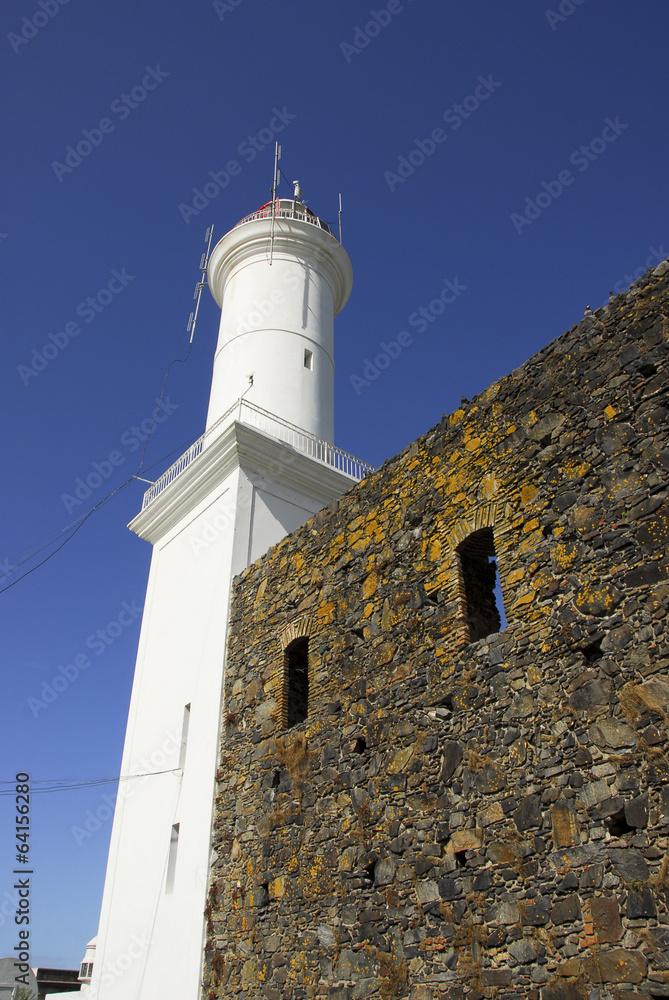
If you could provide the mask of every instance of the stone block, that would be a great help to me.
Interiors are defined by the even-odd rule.
[[[590,909],[594,931],[598,934],[600,943],[616,943],[622,936],[622,928],[617,900],[611,897],[593,897],[590,901]]]
[[[512,970],[502,969],[484,969],[481,974],[481,982],[484,987],[491,987],[510,986],[514,985],[514,974]]]
[[[629,889],[626,902],[626,917],[630,919],[651,918],[656,916],[656,906],[652,891],[649,886],[644,886],[639,889]]]
[[[482,832],[477,829],[467,829],[454,832],[446,848],[449,853],[454,853],[469,850],[476,850],[482,845]]]
[[[553,905],[551,912],[551,920],[553,924],[560,925],[572,922],[580,918],[581,913],[579,900],[577,894],[570,894]]]
[[[563,981],[557,980],[542,987],[541,994],[541,1000],[587,1000],[588,995],[582,983],[573,981]]]
[[[500,904],[497,914],[497,922],[503,925],[510,925],[518,923],[520,919],[520,914],[517,902],[505,901]]]
[[[638,951],[634,951],[627,949],[619,948],[610,950],[600,949],[596,955],[588,955],[583,960],[583,967],[587,978],[594,983],[606,983],[637,984],[643,981],[646,974],[647,964],[645,957]]]
[[[635,746],[637,742],[637,734],[626,724],[617,718],[604,718],[593,725],[590,731],[591,739],[599,745],[618,749]]]
[[[607,853],[614,868],[623,880],[629,883],[638,882],[645,882],[649,877],[650,872],[642,853],[634,848],[610,848]]]
[[[551,904],[549,900],[541,900],[536,903],[526,903],[524,907],[525,912],[523,919],[523,924],[531,926],[545,926],[550,922],[551,908]]]
[[[586,809],[598,804],[611,796],[608,785],[605,780],[601,779],[584,785],[577,791],[578,798]]]
[[[558,801],[551,808],[551,816],[553,841],[556,848],[570,847],[580,842],[580,832],[572,802]]]
[[[447,741],[443,747],[442,767],[440,776],[442,781],[448,782],[462,760],[463,756],[463,750],[459,743],[452,741]]]
[[[524,832],[532,827],[540,826],[542,821],[541,797],[537,795],[530,795],[522,799],[518,807],[513,814],[513,819],[519,832]]]
[[[538,954],[531,940],[524,938],[510,945],[508,949],[510,955],[520,964],[529,964],[535,961]]]
[[[505,815],[500,802],[494,802],[485,809],[478,812],[476,817],[477,827],[484,828],[504,819]]]
[[[440,893],[438,883],[432,880],[424,880],[416,884],[415,889],[416,897],[419,903],[424,904],[440,899]]]
[[[629,825],[638,829],[646,828],[648,824],[649,807],[648,802],[648,794],[638,796],[625,804],[624,808],[626,821]]]
[[[374,869],[374,884],[378,886],[383,886],[391,884],[394,880],[395,872],[395,861],[391,858],[384,858],[377,862]]]
[[[611,694],[611,681],[597,679],[588,681],[569,695],[569,705],[578,711],[590,714],[596,714],[600,709],[605,708],[610,704]]]

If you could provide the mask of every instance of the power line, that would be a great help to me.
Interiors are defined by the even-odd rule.
[[[55,529],[30,543],[17,553],[6,560],[11,566],[11,573],[54,543],[60,535],[61,536],[76,525],[91,511],[79,515],[61,528]],[[189,439],[158,459],[144,471],[148,472],[175,454],[182,454],[196,439]],[[21,558],[24,552],[28,553]],[[39,549],[34,547],[39,545]]]
[[[118,783],[120,781],[172,773],[180,768],[174,768],[151,772],[144,772],[114,777],[83,779],[30,779],[30,794],[40,794],[75,790],[89,788]],[[0,786],[12,786],[5,788],[0,788],[0,796],[6,796],[15,795],[16,778],[10,781],[0,780]]]
[[[183,358],[174,358],[167,367],[157,405],[153,412],[153,419],[146,436],[137,471],[124,482],[109,493],[104,497],[80,519],[73,531],[47,556],[16,579],[0,590],[0,595],[7,591],[48,562],[76,535],[93,513],[101,507],[114,496],[125,489],[128,485],[140,476],[149,439],[152,433],[164,394],[168,376],[173,365],[177,363],[185,363],[189,358],[193,344],[189,344],[188,350]]]

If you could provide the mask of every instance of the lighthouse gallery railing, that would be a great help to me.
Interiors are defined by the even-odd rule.
[[[241,398],[224,413],[143,495],[142,511],[203,452],[206,443],[235,421],[249,425],[293,447],[304,454],[335,469],[357,482],[374,469],[372,465],[365,463],[339,448]]]

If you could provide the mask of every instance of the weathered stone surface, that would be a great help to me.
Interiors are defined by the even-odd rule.
[[[456,831],[453,835],[447,847],[448,852],[454,853],[469,850],[476,850],[481,846],[482,840],[482,835],[481,831],[474,829],[468,830]]]
[[[588,712],[593,712],[608,707],[610,703],[611,683],[605,679],[590,680],[569,695],[569,705],[575,709]]]
[[[572,802],[559,801],[552,806],[551,813],[553,840],[556,848],[569,847],[580,842],[580,832]]]
[[[614,983],[637,984],[643,981],[647,967],[647,961],[640,952],[619,948],[606,951],[601,949],[596,956],[588,956],[584,958],[583,965],[586,975],[593,983]]]
[[[617,900],[611,897],[593,897],[590,901],[590,908],[594,930],[598,934],[600,943],[616,943],[623,935]]]
[[[417,900],[421,903],[427,903],[440,899],[440,892],[437,883],[431,880],[427,880],[418,883],[415,888],[416,896]]]
[[[542,821],[541,798],[536,795],[530,795],[523,798],[513,815],[514,822],[521,833],[533,827],[540,826]]]
[[[655,917],[657,912],[652,890],[649,886],[643,886],[638,889],[630,887],[627,897],[625,912],[628,919],[634,920],[644,918]]]
[[[571,894],[558,901],[553,907],[551,913],[551,920],[553,924],[560,925],[574,921],[580,916],[580,903],[577,895]]]
[[[600,719],[593,728],[593,740],[600,745],[606,745],[616,749],[626,747],[636,746],[637,740],[637,735],[630,727],[618,719],[607,718],[605,719]]]
[[[541,1000],[587,1000],[587,993],[582,983],[562,980],[558,980],[557,982],[548,984],[542,988],[541,995]]]
[[[666,481],[669,468],[669,272],[646,278],[450,416],[275,547],[237,578],[230,619],[224,717],[236,721],[224,728],[217,784],[209,906],[217,966],[206,964],[204,995],[210,1000],[361,1000],[366,996],[424,1000],[481,1000],[496,991],[499,1000],[602,1000],[618,991],[622,1000],[658,993],[669,971],[664,859],[669,823],[667,716],[669,712],[669,554]],[[279,728],[287,681],[282,651],[285,635],[309,639],[308,718],[287,731]],[[508,625],[503,630],[491,607],[492,553],[498,563]]]
[[[508,950],[510,955],[520,964],[527,964],[533,962],[537,956],[537,952],[530,939],[522,939],[509,946]]]
[[[614,868],[623,879],[627,882],[642,882],[647,880],[650,874],[647,863],[640,851],[633,848],[614,849],[610,848],[608,852],[609,857]]]
[[[447,741],[442,748],[443,760],[441,774],[441,780],[445,782],[449,781],[463,758],[463,750],[459,743],[452,741]]]
[[[517,903],[513,902],[503,902],[500,907],[497,915],[497,919],[500,924],[508,925],[517,923],[520,919],[520,911]]]
[[[647,828],[649,812],[648,794],[637,796],[637,797],[631,801],[626,803],[624,807],[625,818],[628,824],[639,829]]]

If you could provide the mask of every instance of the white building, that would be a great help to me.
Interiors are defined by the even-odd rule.
[[[297,200],[279,200],[245,218],[219,241],[209,258],[208,285],[222,312],[205,435],[150,488],[130,529],[154,545],[116,805],[90,996],[100,1000],[196,1000],[200,995],[211,828],[221,718],[227,620],[232,578],[269,548],[350,487],[369,468],[333,446],[333,319],[349,298],[353,275],[348,255],[327,226]]]

